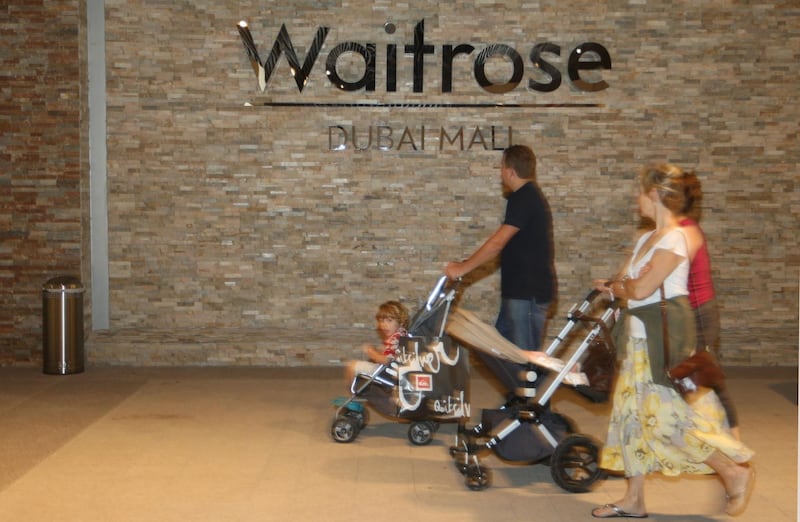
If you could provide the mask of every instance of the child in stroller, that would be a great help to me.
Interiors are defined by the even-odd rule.
[[[346,371],[351,380],[350,389],[351,395],[334,400],[336,411],[330,432],[335,442],[352,442],[367,423],[367,404],[384,416],[409,422],[408,440],[415,445],[424,445],[431,442],[440,422],[457,420],[469,416],[468,387],[468,358],[464,349],[457,345],[444,331],[455,293],[455,288],[447,287],[447,277],[441,277],[426,301],[409,322],[408,330],[399,335],[396,352],[385,357],[381,354],[377,363],[357,362]]]
[[[596,403],[607,399],[615,362],[615,354],[610,334],[614,319],[613,305],[605,310],[600,317],[588,314],[599,292],[592,291],[581,305],[574,305],[568,314],[568,323],[545,352],[529,352],[519,348],[502,337],[494,328],[482,322],[469,312],[462,310],[454,311],[447,329],[451,335],[503,363],[497,378],[512,391],[508,401],[499,408],[483,411],[480,424],[471,429],[461,426],[454,445],[450,451],[470,490],[482,490],[490,485],[490,472],[478,461],[478,452],[490,449],[503,459],[521,462],[534,462],[549,458],[551,474],[557,485],[570,492],[586,492],[603,475],[598,465],[599,443],[589,436],[575,433],[569,420],[550,409],[549,402],[561,382],[568,384]],[[579,346],[564,362],[552,356],[577,324],[584,324],[589,331]],[[577,371],[582,360],[584,371]]]
[[[393,300],[382,303],[375,314],[376,328],[383,345],[379,348],[373,345],[368,344],[363,347],[367,361],[352,361],[346,366],[345,377],[348,384],[354,380],[356,375],[371,376],[380,365],[386,365],[400,354],[400,338],[408,336],[409,314],[407,308],[401,303]]]

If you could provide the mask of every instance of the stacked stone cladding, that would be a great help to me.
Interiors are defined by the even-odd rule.
[[[786,3],[675,3],[515,2],[388,3],[195,1],[190,4],[106,1],[110,331],[88,332],[87,355],[94,364],[327,365],[358,355],[360,343],[373,340],[372,315],[379,302],[396,297],[415,309],[449,260],[465,257],[497,227],[504,211],[497,170],[499,151],[484,146],[494,125],[500,147],[507,132],[537,152],[539,182],[553,209],[559,293],[549,334],[559,327],[569,306],[584,296],[592,279],[609,275],[619,266],[638,229],[633,197],[635,172],[645,163],[664,160],[697,170],[705,187],[704,216],[723,322],[723,352],[728,365],[797,365],[798,271],[797,107],[798,12]],[[10,362],[38,361],[41,347],[40,284],[63,272],[81,275],[90,286],[87,193],[84,6],[76,1],[14,12],[23,16],[4,54],[12,82],[2,120],[5,130],[3,217],[10,224],[3,246],[3,358]],[[488,93],[473,78],[474,54],[454,60],[452,93],[441,93],[442,45],[468,43],[479,49],[496,42],[518,50],[525,63],[525,81],[507,94]],[[262,93],[235,28],[246,18],[263,59],[284,23],[302,60],[318,27],[331,27],[304,89],[299,92],[283,55]],[[343,92],[326,80],[325,59],[336,44],[348,41],[377,43],[376,91]],[[583,74],[609,83],[605,91],[582,92],[566,76],[567,58],[575,47],[590,40],[608,48],[613,69]],[[460,302],[491,322],[496,311],[498,274],[490,265],[466,282]],[[527,57],[533,45],[544,41],[561,45],[561,55],[546,58],[563,73],[562,86],[552,93],[535,92],[525,85],[529,77],[542,81]],[[371,129],[392,128],[395,143],[388,149],[330,151],[331,126],[357,131],[363,141]],[[425,59],[423,93],[412,92],[412,59],[402,51],[423,18],[426,42],[436,47]],[[386,44],[398,44],[397,92],[386,92]],[[338,63],[340,76],[358,79],[364,62],[346,52]],[[465,147],[439,146],[439,130],[465,132]],[[486,69],[498,82],[509,77],[509,62],[495,56]],[[423,126],[429,132],[424,151],[419,138]],[[280,102],[315,102],[321,105],[285,106]],[[363,107],[370,103],[423,105]],[[391,35],[383,29],[388,20],[398,29]],[[505,107],[474,106],[500,100]],[[411,137],[399,146],[405,128]]]

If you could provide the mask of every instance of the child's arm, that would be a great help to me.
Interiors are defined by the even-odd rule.
[[[389,358],[383,354],[383,352],[379,350],[373,345],[364,345],[364,350],[367,358],[371,361],[380,364],[386,364],[389,362]]]

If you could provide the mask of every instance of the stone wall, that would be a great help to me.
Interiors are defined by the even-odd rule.
[[[0,85],[0,223],[0,364],[25,363],[41,359],[42,341],[42,285],[53,276],[68,275],[83,278],[82,257],[88,254],[88,237],[83,234],[86,216],[83,211],[86,142],[83,138],[82,114],[85,92],[83,88],[82,32],[85,16],[80,1],[50,1],[37,6],[27,2],[6,2],[0,9],[2,71]]]
[[[379,301],[397,297],[414,308],[440,274],[446,260],[464,258],[499,225],[503,207],[497,170],[499,150],[510,141],[531,145],[539,157],[538,179],[553,209],[559,298],[550,333],[563,324],[563,313],[587,291],[592,278],[609,276],[622,261],[638,228],[633,195],[635,171],[650,161],[670,161],[698,171],[706,191],[704,219],[723,316],[724,351],[728,364],[797,365],[799,251],[795,237],[800,210],[797,183],[797,83],[793,70],[800,52],[800,13],[787,3],[711,2],[446,2],[370,3],[302,1],[288,3],[211,1],[182,2],[106,1],[109,241],[111,330],[91,333],[86,345],[90,361],[97,364],[332,364],[357,354],[358,343],[371,340],[372,315]],[[245,18],[263,62],[284,24],[302,66],[320,26],[329,28],[301,92],[290,73],[286,53],[281,54],[263,92],[236,29]],[[341,90],[327,79],[325,61],[344,42],[375,43],[375,89]],[[524,67],[523,82],[506,93],[480,88],[472,72],[477,55],[493,43],[518,51]],[[52,237],[72,258],[55,270],[76,266],[78,200],[48,200],[41,186],[25,217],[49,215],[47,227],[58,228],[63,212],[72,223],[68,237]],[[21,324],[10,325],[21,350],[36,358],[36,284],[3,267],[12,295],[25,284],[25,303]],[[590,91],[568,78],[569,55],[589,41],[608,49],[612,69],[579,71],[588,83],[607,82],[607,90]],[[497,273],[488,266],[464,285],[461,302],[491,322],[497,306]],[[529,56],[534,45],[549,42],[561,48],[543,56],[562,76],[561,86],[549,93],[527,87],[529,78],[546,85],[552,78],[535,69]],[[424,19],[424,39],[434,52],[423,57],[421,92],[415,92],[412,56],[403,52]],[[365,75],[364,59],[349,44],[336,63],[337,76],[353,84]],[[494,53],[485,63],[486,78],[501,89],[514,73],[510,60]],[[43,144],[34,152],[44,162],[42,185],[62,187],[64,169]],[[472,44],[474,52],[453,58],[451,93],[441,83],[445,45]],[[72,130],[57,134],[59,150],[77,148],[78,106],[66,118]],[[14,265],[49,257],[43,241],[13,254]],[[8,160],[17,183],[33,181],[19,154]],[[397,45],[396,90],[391,90],[387,65],[388,45]],[[68,99],[78,101],[79,68],[73,66]],[[29,82],[38,103],[56,95]],[[357,138],[340,151],[341,128]],[[77,55],[77,20],[73,19],[71,51]],[[37,134],[27,134],[12,143],[19,148]],[[68,179],[79,183],[76,158]],[[56,6],[44,5],[45,17],[53,18]],[[465,145],[449,140],[462,129]],[[21,222],[18,230],[29,235],[35,228]],[[63,187],[59,199],[78,194]],[[591,52],[580,63],[598,60]]]

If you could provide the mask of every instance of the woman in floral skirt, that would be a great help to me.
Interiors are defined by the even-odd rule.
[[[704,389],[699,390],[689,405],[670,384],[665,370],[690,354],[696,345],[694,317],[688,298],[689,259],[686,239],[678,224],[677,215],[684,206],[683,171],[674,165],[665,164],[646,167],[639,175],[638,205],[641,215],[656,223],[655,229],[642,235],[637,242],[632,255],[617,278],[594,281],[595,288],[627,301],[628,306],[619,322],[620,330],[616,336],[623,359],[615,389],[607,439],[600,458],[602,468],[625,473],[627,484],[625,495],[619,501],[593,509],[592,516],[598,518],[647,518],[644,493],[646,474],[657,472],[670,476],[686,473],[717,473],[724,485],[727,495],[726,513],[736,516],[745,510],[754,482],[754,468],[748,464],[754,452],[730,435],[723,410],[716,395]],[[671,361],[664,361],[661,313],[662,287],[667,306]]]

